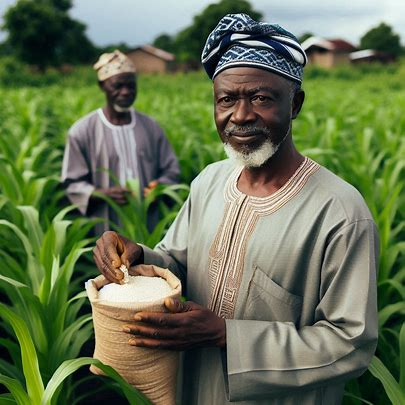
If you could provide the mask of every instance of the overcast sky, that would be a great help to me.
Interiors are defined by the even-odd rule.
[[[336,38],[346,39],[356,45],[363,34],[381,22],[385,22],[392,26],[395,32],[400,35],[402,44],[405,44],[405,0],[286,0],[282,2],[273,0],[249,0],[253,7],[264,15],[264,21],[278,23],[298,36],[306,32],[311,32],[316,35],[331,39]],[[208,4],[220,2],[213,0],[73,0],[74,6],[70,12],[73,17],[87,24],[87,34],[94,43],[101,46],[113,43],[126,42],[129,46],[134,46],[150,43],[159,35],[163,33],[172,35],[191,24],[194,15],[199,14]],[[0,9],[1,17],[10,5],[15,4],[15,0],[0,0]],[[0,34],[0,40],[5,39],[5,33]]]

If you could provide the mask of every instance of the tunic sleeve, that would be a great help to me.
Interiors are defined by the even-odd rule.
[[[90,182],[91,176],[89,165],[80,145],[79,137],[69,134],[68,141],[64,154],[62,170],[62,182],[66,190],[67,196],[72,204],[75,204],[84,216],[87,212],[90,196],[96,187]]]
[[[331,241],[327,244],[322,269],[319,303],[316,308],[314,323],[298,329],[293,323],[246,320],[226,320],[227,346],[225,374],[229,399],[233,401],[252,399],[268,398],[286,393],[293,394],[295,389],[309,389],[328,384],[341,384],[348,379],[356,377],[366,370],[375,350],[378,333],[376,287],[376,266],[378,259],[378,238],[375,225],[370,219],[363,219],[347,225],[335,234]]]

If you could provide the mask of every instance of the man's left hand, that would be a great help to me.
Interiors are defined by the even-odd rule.
[[[134,335],[129,341],[129,344],[136,346],[172,350],[185,350],[200,347],[214,346],[224,348],[226,345],[226,332],[225,319],[218,317],[214,312],[191,301],[184,302],[174,299],[169,298],[165,300],[165,305],[170,313],[152,312],[140,312],[135,315],[134,319],[137,323],[125,325],[124,331]]]

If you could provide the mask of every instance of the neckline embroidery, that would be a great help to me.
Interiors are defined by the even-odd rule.
[[[274,211],[274,207],[285,204],[299,192],[305,184],[312,173],[313,173],[319,169],[319,164],[315,162],[307,157],[305,157],[303,161],[294,173],[282,187],[274,193],[269,196],[263,197],[250,196],[240,191],[237,187],[237,182],[243,168],[236,168],[231,174],[225,186],[224,193],[224,197],[226,202],[244,201],[260,214],[267,215]]]

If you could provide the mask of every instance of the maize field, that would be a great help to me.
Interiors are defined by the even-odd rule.
[[[63,151],[68,128],[79,118],[105,103],[94,77],[82,70],[73,78],[63,77],[54,83],[32,86],[22,85],[0,87],[0,393],[0,404],[39,405],[75,405],[93,394],[91,389],[85,392],[79,387],[92,386],[92,380],[101,378],[77,370],[93,363],[108,375],[102,379],[102,390],[118,390],[130,404],[148,403],[142,395],[124,381],[115,370],[83,354],[85,345],[93,338],[91,309],[84,291],[84,281],[99,274],[90,255],[96,239],[87,236],[95,221],[75,215],[59,183]],[[307,94],[303,109],[293,124],[293,136],[299,150],[353,184],[363,195],[378,226],[380,237],[380,257],[378,281],[379,335],[378,348],[367,373],[346,384],[343,404],[405,404],[405,93],[405,62],[394,66],[369,68],[349,67],[330,72],[309,68],[303,87]],[[136,109],[154,117],[164,129],[180,161],[182,186],[158,188],[151,199],[163,193],[174,201],[169,208],[162,205],[163,219],[152,235],[142,226],[150,200],[132,199],[127,207],[115,207],[123,223],[118,232],[152,247],[159,241],[186,197],[191,180],[208,164],[224,158],[222,145],[217,134],[213,117],[212,85],[202,72],[161,76],[140,76]]]

